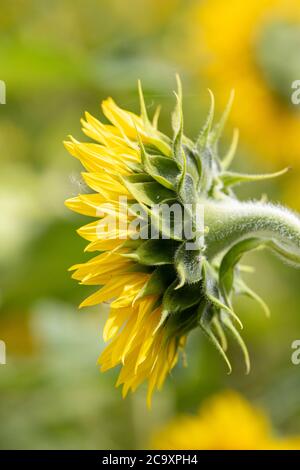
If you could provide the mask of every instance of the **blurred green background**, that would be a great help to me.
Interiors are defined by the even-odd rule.
[[[174,103],[175,72],[179,72],[183,80],[186,133],[194,137],[204,120],[208,104],[207,83],[201,73],[202,65],[198,52],[199,42],[191,40],[191,27],[201,30],[201,25],[191,24],[190,10],[199,2],[183,0],[2,0],[1,5],[0,28],[0,79],[5,81],[7,88],[6,105],[0,105],[0,278],[0,337],[7,345],[7,365],[0,365],[0,448],[49,449],[121,449],[146,447],[152,432],[179,412],[194,412],[206,396],[224,388],[235,388],[251,399],[263,405],[271,416],[276,429],[281,432],[300,433],[300,368],[291,363],[291,343],[300,337],[300,306],[299,272],[285,265],[267,253],[248,256],[245,262],[255,265],[257,273],[247,275],[249,282],[267,301],[273,313],[268,320],[251,300],[237,300],[237,308],[245,326],[243,334],[252,358],[252,372],[245,377],[240,352],[231,347],[234,371],[230,377],[214,349],[199,332],[194,332],[189,339],[187,350],[188,369],[179,365],[168,379],[162,392],[155,395],[151,412],[145,406],[145,389],[122,401],[120,390],[114,388],[117,371],[100,374],[96,365],[97,357],[103,347],[101,331],[106,315],[106,307],[78,311],[77,304],[88,295],[88,288],[76,285],[67,272],[68,267],[87,258],[83,253],[84,243],[74,231],[87,221],[69,212],[63,205],[64,199],[77,194],[81,190],[80,167],[65,151],[62,142],[69,133],[81,139],[79,120],[85,110],[99,116],[101,100],[111,94],[121,106],[137,111],[138,107],[136,88],[137,78],[142,79],[150,114],[158,102],[163,105],[161,129],[170,131],[169,115]],[[294,193],[287,195],[288,179],[283,182],[261,183],[242,191],[241,197],[259,197],[267,192],[275,201],[300,202],[300,185],[294,184]],[[234,167],[256,172],[281,168],[279,161],[266,161],[242,141]],[[290,178],[295,181],[295,173]]]

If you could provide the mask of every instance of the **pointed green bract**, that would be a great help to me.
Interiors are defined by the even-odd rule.
[[[209,88],[208,90],[209,94],[211,103],[210,104],[210,108],[207,119],[203,127],[200,132],[199,136],[196,142],[196,147],[201,150],[201,149],[205,148],[208,142],[208,137],[209,137],[213,122],[214,116],[215,101],[214,96],[211,90]]]
[[[282,170],[274,173],[257,175],[245,174],[230,172],[225,172],[221,175],[221,179],[223,183],[226,187],[233,186],[243,183],[261,181],[278,177],[283,175],[289,171],[289,168],[286,168]]]
[[[130,254],[125,254],[124,257],[130,257],[142,265],[155,266],[167,264],[173,264],[176,250],[178,247],[178,243],[173,240],[151,239],[145,241],[140,245],[136,251]]]
[[[143,298],[148,296],[157,295],[162,295],[168,287],[174,278],[174,273],[169,268],[169,266],[158,266],[152,273],[150,278],[144,286],[139,292],[135,299],[135,301]]]
[[[199,282],[191,285],[185,284],[177,290],[177,283],[176,281],[169,286],[164,295],[162,304],[163,308],[163,312],[168,312],[169,315],[182,311],[199,303],[199,293],[201,289],[201,286]]]
[[[239,136],[239,131],[238,129],[234,129],[233,136],[231,144],[227,153],[223,158],[221,162],[221,165],[224,170],[228,169],[232,163],[233,160],[235,156],[238,144]]]
[[[201,259],[203,254],[201,250],[190,250],[186,247],[188,242],[184,242],[178,249],[175,255],[174,262],[177,272],[179,279],[179,283],[176,289],[177,289],[185,284],[192,284],[197,282],[201,280],[202,276],[202,264]]]
[[[229,116],[233,103],[235,94],[234,90],[231,90],[227,105],[220,120],[215,126],[213,130],[210,135],[210,140],[211,144],[216,146],[223,132],[224,128]]]

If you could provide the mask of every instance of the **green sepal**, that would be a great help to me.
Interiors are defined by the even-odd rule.
[[[139,299],[152,295],[159,296],[165,292],[169,285],[173,282],[175,273],[169,266],[158,266],[152,273],[150,278],[139,292],[135,298],[134,302]]]
[[[210,97],[210,107],[206,121],[203,127],[200,132],[199,136],[196,142],[196,148],[200,150],[204,149],[207,145],[208,141],[208,137],[210,133],[214,117],[215,102],[213,93],[209,88],[208,90]]]
[[[185,285],[178,289],[176,289],[178,282],[176,279],[168,288],[164,294],[162,304],[163,308],[163,312],[166,316],[172,314],[172,315],[196,305],[200,302],[201,296],[201,287],[200,282],[192,285],[185,284]]]
[[[156,180],[156,181],[169,189],[174,189],[174,183],[171,178],[169,182],[168,165],[165,161],[172,162],[172,159],[168,157],[163,157],[155,155],[151,157],[147,152],[138,131],[137,132],[137,136],[141,154],[141,161],[143,169],[146,172]],[[157,167],[157,161],[154,159],[162,159],[165,165],[165,166],[160,161],[160,166]],[[174,171],[174,165],[173,168]]]
[[[200,321],[199,324],[200,327],[204,333],[210,340],[225,362],[228,368],[228,373],[229,375],[232,371],[232,367],[230,362],[221,344],[218,339],[215,335],[211,327],[211,323],[213,315],[210,308],[207,308],[203,313]]]
[[[186,174],[183,179],[179,192],[179,195],[184,204],[194,204],[197,199],[198,198],[194,181],[192,177],[188,174]]]
[[[187,172],[187,161],[186,156],[187,155],[183,154],[183,160],[182,171],[180,176],[178,180],[177,189],[178,194],[181,200],[185,204],[194,204],[197,200],[197,194],[194,179]]]
[[[152,268],[149,266],[143,265],[136,263],[125,270],[127,271],[125,272],[129,272],[136,273],[134,272],[141,273],[150,273],[152,272]]]
[[[198,183],[198,189],[200,193],[200,194],[205,195],[207,194],[212,185],[213,179],[213,158],[212,149],[208,146],[202,150],[202,151],[200,155],[201,163],[201,174],[200,179]]]
[[[235,94],[234,90],[231,90],[229,98],[227,104],[223,113],[219,121],[211,132],[209,136],[209,140],[211,144],[215,147],[216,147],[221,136],[224,128],[229,116],[233,103]]]
[[[232,291],[234,279],[234,269],[236,265],[240,260],[244,253],[253,250],[257,249],[264,246],[264,242],[258,238],[250,238],[242,241],[233,246],[225,255],[222,260],[219,270],[219,283],[221,291],[228,302],[229,300],[229,295]]]
[[[140,111],[141,117],[145,126],[146,130],[150,133],[151,131],[151,127],[152,127],[149,119],[145,103],[144,96],[142,88],[142,85],[140,80],[138,80],[138,89],[140,105]]]
[[[132,183],[138,183],[153,182],[154,180],[149,174],[145,173],[140,173],[136,174],[133,174],[128,176],[122,177],[123,182],[124,180],[129,182]]]
[[[166,311],[165,319],[167,319],[166,332],[167,337],[170,338],[177,336],[179,337],[188,333],[195,328],[199,326],[199,319],[201,314],[200,309],[202,311],[206,306],[205,302],[202,302],[202,310],[201,309],[201,300],[199,304],[183,310],[173,315],[169,315]]]
[[[161,239],[150,239],[143,242],[134,253],[126,254],[121,255],[127,257],[136,261],[141,264],[151,266],[156,266],[168,264],[173,264],[176,250],[178,248],[179,244],[173,240]]]
[[[156,155],[149,155],[146,150],[142,141],[138,134],[139,143],[141,154],[141,159],[144,170],[146,172],[155,179],[158,183],[167,188],[175,190],[176,184],[176,177],[180,174],[179,169],[175,161],[168,157]]]
[[[251,366],[250,364],[250,360],[249,353],[244,341],[239,333],[231,321],[227,313],[223,312],[221,314],[221,319],[222,323],[231,333],[241,349],[242,353],[243,353],[246,369],[246,374],[249,374]]]
[[[132,173],[139,174],[144,172],[143,166],[139,163],[129,162],[131,163],[126,163],[127,168],[130,170],[131,170]]]
[[[226,154],[222,160],[221,162],[221,166],[225,171],[230,166],[235,156],[238,144],[239,138],[239,130],[235,128],[233,132],[233,135],[231,143],[229,148]]]
[[[287,245],[283,243],[281,244],[280,245],[278,241],[272,240],[267,242],[267,246],[278,255],[279,255],[279,257],[288,262],[298,265],[300,264],[300,255],[299,250],[296,250],[291,248]]]
[[[134,250],[138,248],[143,241],[140,238],[135,240],[133,239],[126,239],[122,245],[122,248],[128,248],[132,250]]]
[[[211,321],[211,328],[213,328],[219,340],[221,346],[224,351],[226,351],[228,347],[227,339],[223,328],[219,319],[217,315],[214,315]]]
[[[187,242],[185,242],[177,249],[175,256],[174,264],[178,274],[179,279],[179,283],[176,288],[177,290],[185,284],[193,284],[199,281],[202,277],[202,252],[199,250],[191,250],[186,247]]]
[[[174,216],[172,206],[175,205],[175,214],[179,204],[178,200],[175,199],[170,201],[164,201],[165,204],[151,207],[143,206],[151,219],[151,225],[153,230],[157,233],[162,234],[161,238],[166,239],[170,239],[178,241],[183,241],[183,237],[184,235],[182,227],[178,222]],[[190,223],[187,214],[183,222]],[[165,217],[164,210],[168,210],[169,214]],[[181,213],[183,213],[183,207],[181,207]],[[154,238],[152,234],[150,238]]]
[[[235,283],[235,291],[236,289],[238,294],[247,296],[255,301],[259,304],[261,308],[264,312],[267,318],[271,317],[270,316],[270,310],[268,306],[262,298],[255,292],[245,284],[245,282],[240,279],[238,279]]]
[[[142,88],[141,82],[142,81],[138,80],[138,89],[140,105],[140,109],[141,117],[143,121],[146,130],[151,136],[153,133],[153,126],[150,121],[148,115],[144,99],[144,96]],[[157,132],[152,138],[153,143],[160,152],[166,155],[170,155],[170,148],[167,137],[163,134]],[[157,139],[157,133],[160,136]]]
[[[250,182],[254,182],[266,180],[278,177],[283,175],[289,171],[289,168],[286,168],[280,171],[268,174],[262,174],[256,175],[246,174],[231,172],[225,172],[221,173],[220,178],[224,186],[229,187],[244,183]]]
[[[173,142],[173,155],[175,160],[182,166],[183,150],[182,146],[183,134],[183,122],[182,99],[182,89],[180,79],[178,75],[176,76],[177,86],[177,93],[175,93],[176,99],[176,106],[174,111],[172,115],[172,125],[174,133]]]
[[[222,298],[220,290],[219,290],[216,278],[213,272],[213,270],[207,262],[203,262],[202,268],[203,270],[203,281],[204,293],[210,303],[214,306],[216,310],[221,312],[223,310],[230,314],[235,320],[241,328],[244,328],[239,318],[235,313],[232,308],[230,304],[225,304]]]
[[[172,159],[168,157],[158,156],[154,155],[150,155],[145,165],[145,170],[159,183],[169,189],[175,190],[176,186],[177,180],[180,174],[179,168],[176,162]]]
[[[130,192],[133,196],[139,203],[149,205],[147,206],[152,206],[156,204],[160,204],[166,201],[171,199],[175,196],[173,192],[152,179],[152,181],[140,182],[131,182],[128,177],[123,177],[123,181],[125,185]]]
[[[200,155],[199,154],[196,150],[184,145],[183,147],[186,160],[186,172],[193,178],[196,188],[200,179],[202,168]]]

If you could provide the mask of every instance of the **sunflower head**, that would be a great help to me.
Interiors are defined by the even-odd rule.
[[[110,97],[102,103],[102,110],[109,123],[105,125],[87,113],[82,121],[83,131],[93,142],[82,143],[72,138],[65,144],[70,153],[81,161],[86,170],[81,176],[93,192],[67,200],[66,205],[73,210],[96,219],[78,230],[79,234],[89,242],[85,251],[97,253],[90,261],[72,266],[73,278],[84,284],[98,286],[98,290],[84,301],[81,306],[96,305],[111,299],[110,312],[104,330],[104,340],[110,342],[99,358],[100,369],[105,370],[121,365],[121,369],[117,385],[123,384],[123,395],[135,390],[142,382],[148,381],[148,404],[155,388],[161,388],[167,374],[174,366],[191,330],[198,327],[207,335],[230,367],[226,352],[227,343],[225,332],[230,331],[241,346],[248,371],[249,361],[247,350],[238,331],[241,322],[233,310],[231,297],[234,292],[252,296],[267,311],[265,304],[241,279],[239,261],[244,252],[266,246],[294,262],[299,262],[300,225],[297,217],[281,208],[258,202],[242,203],[237,200],[233,188],[238,184],[276,176],[286,171],[267,175],[251,175],[235,173],[228,170],[236,149],[238,135],[235,130],[232,143],[226,155],[220,158],[218,144],[233,98],[232,94],[221,121],[214,125],[214,98],[210,91],[211,103],[209,113],[197,138],[193,141],[184,134],[181,84],[177,78],[176,106],[172,116],[173,135],[169,138],[157,129],[159,109],[151,121],[148,116],[140,83],[139,90],[141,113],[137,115],[119,108]]]

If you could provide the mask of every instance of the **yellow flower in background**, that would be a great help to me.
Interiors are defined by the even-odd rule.
[[[181,450],[278,450],[287,450],[300,449],[300,436],[283,439],[276,437],[272,430],[271,424],[264,412],[254,407],[240,395],[232,391],[228,391],[206,400],[195,417],[185,415],[177,418],[163,429],[155,434],[151,444],[151,448],[166,450],[176,449]]]
[[[157,0],[131,0],[130,4],[121,0],[110,0],[109,5],[113,11],[116,18],[122,18],[122,23],[133,30],[136,33],[140,33],[144,35],[153,33],[158,27],[165,26],[168,21],[180,5],[180,0],[163,0],[165,1]]]
[[[202,57],[201,72],[208,80],[209,86],[214,92],[221,107],[226,103],[230,89],[234,88],[236,92],[236,103],[231,114],[231,123],[240,129],[242,142],[263,157],[293,165],[300,163],[300,106],[293,105],[291,101],[292,89],[292,82],[300,78],[300,2],[296,0],[251,0],[247,1],[233,0],[209,0],[200,2],[192,12],[194,29],[191,35],[193,42],[190,47]]]

